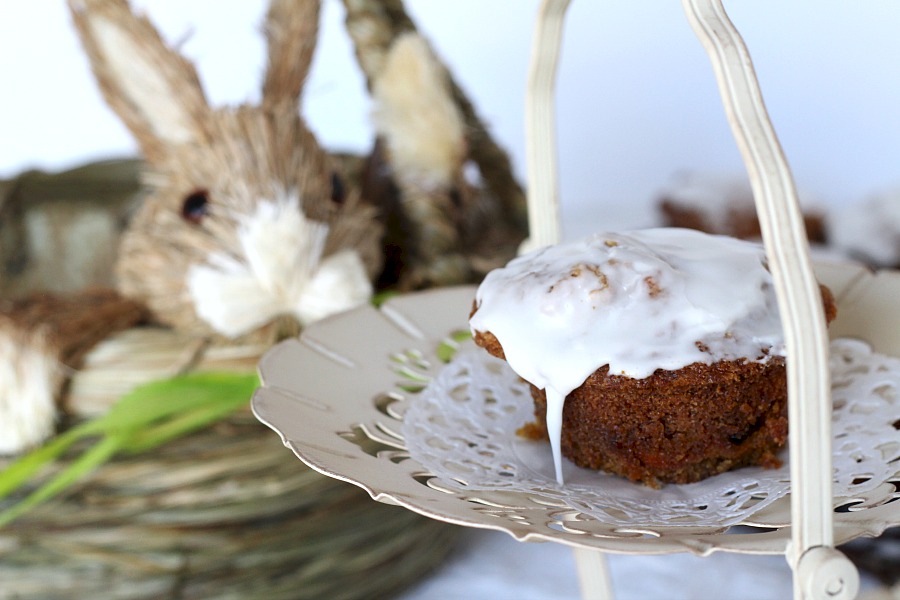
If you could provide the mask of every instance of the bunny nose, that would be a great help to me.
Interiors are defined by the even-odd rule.
[[[195,265],[188,273],[187,288],[193,300],[197,316],[219,333],[228,337],[238,337],[264,325],[280,315],[291,314],[303,325],[365,303],[372,296],[372,287],[361,259],[355,251],[347,249],[322,257],[329,229],[327,224],[307,219],[300,208],[299,199],[295,194],[286,194],[280,199],[259,201],[255,212],[239,225],[237,234],[238,246],[233,252],[216,252],[209,255],[205,264]]]

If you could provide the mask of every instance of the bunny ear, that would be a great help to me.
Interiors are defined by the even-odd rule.
[[[268,45],[268,64],[262,92],[263,105],[269,108],[288,105],[295,110],[307,74],[309,70],[315,48],[318,28],[320,1],[316,0],[271,0],[266,20],[265,29]]]
[[[105,99],[136,137],[146,157],[151,161],[163,155],[168,147],[202,138],[202,119],[209,109],[197,74],[191,63],[166,45],[153,25],[144,17],[134,15],[126,0],[67,0],[77,30]]]
[[[457,172],[461,171],[466,155],[466,131],[464,118],[454,101],[446,69],[423,38],[417,33],[407,32],[397,37],[386,54],[381,72],[373,79],[372,92],[374,102],[373,121],[376,131],[386,142],[395,174],[400,179],[430,189],[450,187]]]

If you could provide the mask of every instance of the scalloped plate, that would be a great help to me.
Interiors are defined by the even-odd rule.
[[[465,491],[444,484],[407,452],[403,436],[403,417],[411,402],[444,367],[457,347],[458,333],[467,331],[466,319],[474,296],[473,286],[431,290],[393,298],[379,309],[367,306],[337,315],[308,327],[300,337],[280,343],[264,356],[259,367],[262,383],[251,403],[257,418],[280,435],[285,445],[312,469],[363,488],[376,500],[400,505],[426,516],[462,525],[506,531],[518,540],[544,540],[622,553],[663,553],[689,551],[701,555],[717,550],[754,553],[783,553],[790,539],[790,497],[779,498],[737,526],[648,526],[643,522],[609,524],[592,517],[566,503],[510,490]],[[830,328],[832,337],[857,337],[869,343],[875,351],[900,358],[900,273],[891,270],[874,274],[858,264],[820,263],[815,267],[819,279],[833,290],[840,311]],[[860,535],[879,535],[886,527],[900,523],[900,503],[891,502],[900,496],[900,465],[891,465],[895,475],[866,494],[835,499],[835,543],[842,543]]]

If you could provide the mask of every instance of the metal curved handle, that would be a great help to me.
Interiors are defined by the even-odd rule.
[[[683,0],[683,6],[691,24],[711,59],[729,122],[750,178],[785,332],[788,380],[791,466],[792,547],[789,558],[794,570],[794,593],[796,598],[853,598],[858,590],[858,574],[850,562],[833,548],[830,373],[828,359],[828,341],[819,287],[812,270],[805,230],[791,173],[766,111],[749,54],[740,36],[726,14],[720,0]],[[817,560],[827,554],[828,561]]]
[[[543,0],[540,6],[534,33],[525,106],[527,178],[527,201],[529,225],[529,236],[520,249],[521,253],[560,242],[561,236],[558,195],[557,159],[556,153],[554,88],[562,38],[564,17],[571,0]]]
[[[783,323],[787,351],[792,491],[791,495],[793,536],[788,558],[794,571],[794,596],[799,599],[852,599],[858,592],[858,574],[854,566],[833,547],[830,374],[828,364],[828,341],[819,287],[812,270],[808,244],[791,172],[769,119],[747,49],[724,10],[721,0],[682,0],[687,17],[711,59],[731,129],[744,160],[750,179]],[[521,250],[525,251],[558,242],[560,237],[554,118],[554,86],[562,36],[563,18],[570,0],[542,0],[535,32],[526,102],[528,197],[530,236]],[[588,588],[602,588],[587,578]]]

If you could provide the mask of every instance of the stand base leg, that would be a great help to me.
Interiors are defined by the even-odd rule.
[[[613,593],[609,571],[605,554],[596,550],[575,547],[573,551],[580,582],[581,595],[584,600],[613,600]]]

